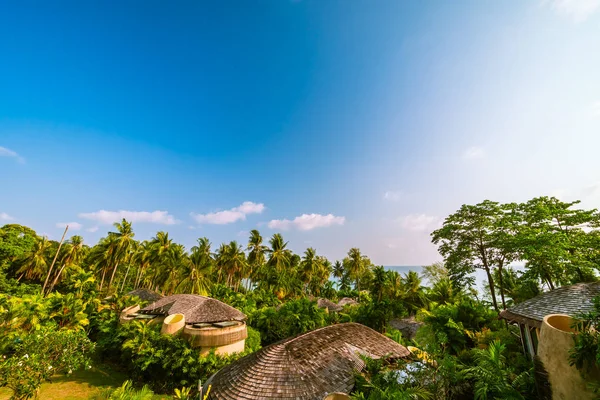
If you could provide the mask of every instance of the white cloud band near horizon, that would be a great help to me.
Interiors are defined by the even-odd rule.
[[[7,157],[16,159],[18,163],[25,163],[25,159],[16,152],[8,148],[0,146],[0,157]]]
[[[68,225],[70,230],[74,230],[76,231],[80,230],[83,226],[81,223],[75,222],[60,222],[56,224],[56,227],[61,228],[66,228],[67,224]]]
[[[343,225],[345,222],[345,217],[341,216],[335,216],[332,214],[323,215],[314,213],[312,214],[303,214],[291,220],[287,219],[279,219],[271,220],[268,224],[269,229],[275,229],[288,230],[294,228],[301,231],[306,231],[318,228],[329,227],[335,225]]]
[[[181,221],[176,220],[174,216],[165,211],[156,210],[151,212],[145,211],[131,211],[123,210],[115,211],[99,210],[99,211],[87,213],[82,213],[78,214],[79,218],[95,221],[100,224],[109,225],[124,219],[133,223],[153,223],[167,225],[173,225],[178,223]]]
[[[474,146],[467,148],[463,153],[462,158],[466,160],[469,160],[480,159],[484,158],[486,154],[484,148],[479,146]]]
[[[204,224],[212,224],[221,225],[233,223],[242,220],[246,220],[246,216],[250,214],[261,214],[265,209],[264,203],[256,203],[249,201],[245,201],[240,206],[232,208],[228,210],[219,211],[205,214],[197,214],[192,212],[190,215],[197,223]]]
[[[8,214],[4,212],[3,212],[1,213],[0,214],[0,221],[10,221],[14,220],[14,217],[13,217]]]
[[[582,22],[589,18],[593,14],[600,9],[600,0],[550,0],[550,6],[557,14],[571,19],[577,23]],[[548,1],[544,1],[544,3],[548,3]]]
[[[432,215],[422,214],[410,214],[399,218],[398,221],[402,227],[407,230],[420,232],[427,231],[432,231],[436,229],[441,226],[442,219],[438,217]]]

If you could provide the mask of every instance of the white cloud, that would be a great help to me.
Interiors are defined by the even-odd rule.
[[[398,191],[386,191],[383,196],[384,200],[393,201],[399,201],[402,197],[402,192]]]
[[[98,231],[99,227],[97,226],[92,226],[94,227],[87,228],[86,231],[89,232],[93,232],[91,233]]]
[[[83,225],[77,222],[71,222],[63,223],[65,222],[60,222],[55,225],[59,228],[64,228],[68,225],[70,230],[74,230],[76,231],[81,229]]]
[[[581,22],[585,20],[597,11],[600,6],[600,0],[551,0],[550,3],[553,10],[558,14],[570,18],[576,22]]]
[[[297,217],[293,220],[284,219],[280,220],[271,220],[268,224],[268,228],[286,230],[293,228],[303,231],[311,230],[316,228],[327,227],[334,225],[343,225],[345,221],[345,217],[341,216],[335,216],[332,214],[322,215],[312,213],[314,214],[304,214]]]
[[[7,157],[14,158],[20,163],[25,163],[25,159],[19,155],[19,154],[12,150],[4,147],[0,146],[0,157]]]
[[[125,211],[127,210],[112,211],[100,210],[100,211],[88,213],[81,213],[77,216],[81,218],[92,220],[102,224],[110,224],[121,221],[124,217],[128,221],[136,223],[137,222],[158,223],[156,224],[172,225],[179,222],[171,215],[166,211],[159,211],[159,210],[151,212],[143,211]]]
[[[227,224],[246,219],[246,215],[251,214],[259,214],[263,212],[265,208],[264,203],[255,203],[247,201],[238,206],[228,210],[205,214],[199,214],[191,213],[191,215],[198,223],[205,224],[216,224],[220,225]]]
[[[485,150],[481,147],[476,146],[472,146],[464,151],[462,157],[464,159],[470,160],[473,159],[480,159],[485,157]]]
[[[600,117],[600,101],[593,103],[591,108],[592,114],[593,116]]]
[[[440,217],[423,214],[411,214],[402,217],[398,220],[403,228],[408,230],[415,231],[422,231],[433,230],[440,226],[441,221]]]
[[[5,212],[1,212],[3,213],[0,213],[0,221],[9,221],[14,220],[14,218],[6,213]]]

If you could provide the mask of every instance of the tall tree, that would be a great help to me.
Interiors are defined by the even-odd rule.
[[[360,280],[364,277],[365,273],[370,272],[372,265],[368,257],[367,257],[361,253],[360,249],[356,248],[351,248],[348,253],[346,258],[344,258],[343,263],[344,267],[347,272],[349,277],[354,280],[355,284],[355,288],[360,292]]]
[[[203,295],[207,295],[210,284],[209,278],[213,264],[210,248],[211,245],[207,238],[199,238],[197,245],[192,247],[190,255],[183,265],[181,279],[176,287],[176,291],[182,293],[189,293]]]
[[[130,258],[132,249],[134,245],[134,234],[131,223],[127,221],[123,218],[120,223],[115,223],[114,226],[118,231],[109,233],[110,242],[109,247],[111,247],[110,254],[113,264],[113,268],[108,288],[111,289],[115,275],[119,265],[128,262]]]
[[[48,261],[46,255],[47,250],[51,247],[51,242],[46,237],[42,237],[36,242],[31,250],[23,256],[21,260],[19,261],[20,267],[17,271],[20,280],[23,276],[27,279],[38,279],[44,275],[48,267]]]
[[[446,218],[442,227],[431,234],[433,243],[439,245],[439,251],[443,257],[451,278],[456,287],[462,287],[469,276],[476,268],[483,269],[487,276],[494,308],[498,311],[499,309],[496,297],[494,280],[492,272],[496,267],[500,270],[516,256],[513,246],[504,210],[499,203],[487,200],[476,205],[464,205],[456,212]]]
[[[248,265],[250,269],[249,273],[251,280],[255,279],[255,275],[266,262],[266,252],[268,251],[268,247],[263,244],[263,239],[258,230],[254,229],[250,231],[250,235],[249,240],[247,247],[248,252]],[[250,280],[249,283],[250,286]]]
[[[83,260],[84,254],[84,249],[83,238],[78,235],[73,235],[64,248],[65,250],[61,258],[61,266],[59,270],[56,274],[49,288],[48,292],[52,292],[56,284],[62,275],[65,268],[69,268],[75,265],[79,266]]]

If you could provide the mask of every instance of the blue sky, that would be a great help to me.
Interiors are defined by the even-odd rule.
[[[566,200],[582,198],[584,207],[600,207],[600,0],[416,2],[386,1],[266,1],[138,2],[14,2],[0,11],[0,223],[19,222],[58,240],[66,222],[91,245],[108,232],[111,222],[123,216],[133,220],[138,239],[148,238],[163,229],[189,248],[198,236],[208,236],[214,244],[235,239],[245,244],[248,231],[257,227],[265,237],[280,231],[296,252],[311,246],[332,259],[340,259],[350,247],[360,247],[376,264],[417,266],[440,259],[428,234],[462,204],[485,200],[522,201],[538,195],[556,195]]]

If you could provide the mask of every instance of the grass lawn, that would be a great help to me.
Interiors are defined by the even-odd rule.
[[[126,376],[106,365],[98,365],[89,370],[78,371],[69,376],[58,376],[52,379],[52,383],[46,383],[42,385],[39,395],[39,399],[50,400],[80,400],[87,399],[91,396],[100,392],[106,388],[115,388],[119,386],[126,380]],[[0,388],[0,400],[8,400],[12,392],[5,388]],[[153,399],[171,399],[170,396],[155,395]]]

